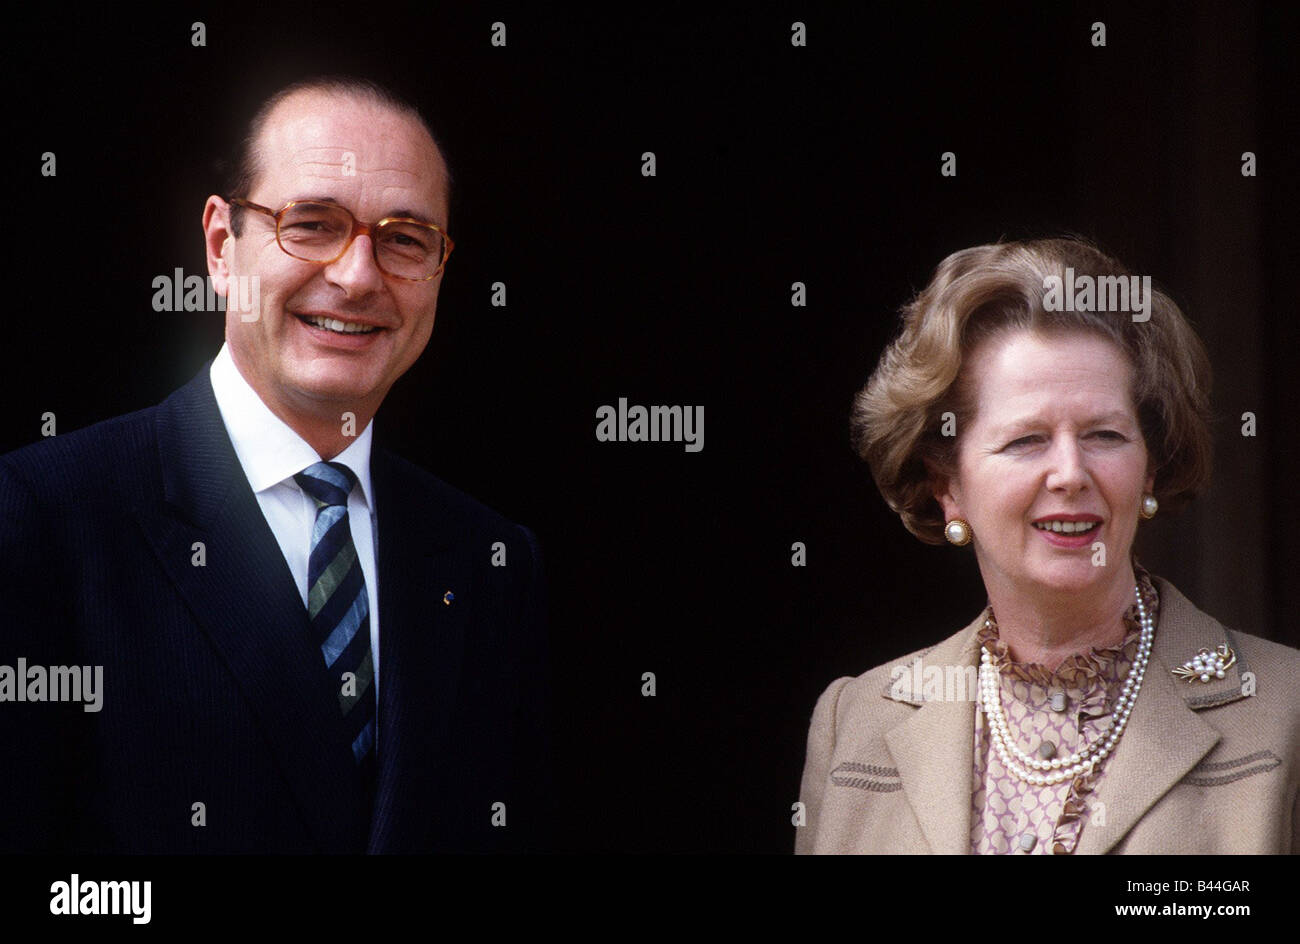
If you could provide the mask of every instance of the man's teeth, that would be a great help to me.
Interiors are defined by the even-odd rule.
[[[1067,534],[1085,532],[1097,526],[1100,522],[1080,522],[1046,521],[1044,522],[1037,522],[1033,525],[1042,530],[1050,530],[1055,532]]]
[[[374,327],[355,323],[349,323],[330,318],[315,316],[302,316],[310,324],[340,333],[368,333],[378,329]]]

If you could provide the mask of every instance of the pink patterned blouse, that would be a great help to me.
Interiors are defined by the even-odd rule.
[[[980,644],[987,647],[1000,674],[1002,706],[1012,738],[1022,751],[1038,758],[1065,757],[1106,734],[1125,679],[1137,653],[1140,630],[1135,602],[1123,615],[1128,631],[1119,647],[1095,648],[1069,657],[1053,672],[1038,664],[1014,662],[999,637],[991,606],[987,609],[988,624],[977,633]],[[1089,797],[1104,776],[1108,765],[1104,762],[1091,773],[1053,785],[1033,786],[1007,772],[994,750],[982,706],[975,713],[971,851],[978,854],[1070,854],[1076,850],[1079,838],[1090,817],[1104,817],[1104,809],[1094,809]],[[1158,598],[1149,573],[1134,561],[1134,570],[1151,619],[1158,620]]]

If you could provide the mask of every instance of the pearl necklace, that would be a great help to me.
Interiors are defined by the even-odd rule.
[[[1035,785],[1053,785],[1081,774],[1089,774],[1110,754],[1122,734],[1141,685],[1149,657],[1155,628],[1142,599],[1140,588],[1134,586],[1141,629],[1137,654],[1111,716],[1115,720],[1110,731],[1066,758],[1043,760],[1031,757],[1019,749],[1009,732],[1001,701],[999,676],[988,647],[983,648],[980,671],[981,704],[989,725],[993,745],[1003,766],[1017,778]]]

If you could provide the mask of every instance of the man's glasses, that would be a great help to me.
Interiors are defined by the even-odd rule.
[[[312,202],[290,202],[277,212],[241,198],[232,198],[228,202],[271,217],[275,220],[277,243],[285,253],[300,260],[323,264],[331,263],[342,257],[358,234],[370,236],[376,265],[388,275],[411,281],[429,281],[441,272],[454,246],[453,241],[437,225],[406,218],[385,218],[373,224],[361,223],[346,209],[338,205]]]

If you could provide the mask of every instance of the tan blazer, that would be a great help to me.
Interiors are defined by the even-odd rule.
[[[1228,629],[1198,609],[1164,579],[1153,578],[1160,597],[1159,619],[1150,660],[1127,726],[1089,803],[1091,811],[1080,836],[1077,853],[1300,853],[1300,814],[1297,809],[1300,741],[1300,651]],[[969,853],[976,689],[963,698],[958,682],[980,656],[976,636],[983,614],[965,629],[928,650],[912,654],[853,678],[839,678],[822,694],[813,713],[800,794],[807,822],[796,830],[796,853]],[[1203,647],[1212,649],[1225,642],[1237,653],[1237,663],[1222,681],[1187,683],[1170,672]],[[924,666],[936,666],[952,677],[950,692],[939,694],[936,674],[914,693],[913,678],[925,678]]]

